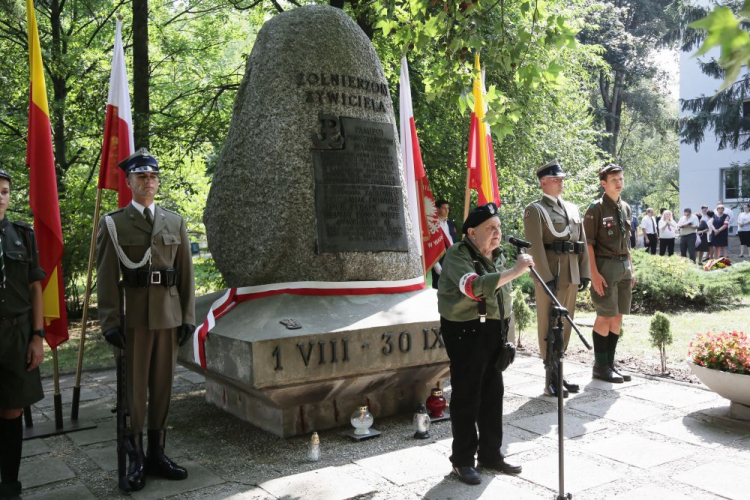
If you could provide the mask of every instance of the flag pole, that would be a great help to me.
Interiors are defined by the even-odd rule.
[[[427,274],[424,246],[424,241],[422,241],[423,230],[422,225],[422,214],[425,210],[423,209],[419,211],[418,222],[420,239],[419,244],[421,246],[420,250],[422,267],[423,273],[423,277],[426,284]],[[424,200],[420,198],[420,192],[419,183],[421,183],[423,179],[416,180],[415,176],[415,187],[418,204],[418,208],[423,206]]]
[[[102,189],[98,187],[94,213],[90,243],[86,283],[84,298],[81,330],[78,354],[76,375],[71,410],[71,420],[77,420],[80,400],[81,378],[84,353],[84,348],[86,335],[89,303],[91,291],[92,273],[96,243],[97,231],[97,223],[100,211]]]
[[[55,429],[60,431],[63,427],[62,404],[60,390],[58,356],[57,348],[52,348],[53,364],[54,395],[54,399]]]
[[[464,212],[463,221],[465,221],[468,217],[469,212],[470,208],[471,194],[470,181],[471,173],[471,169],[467,167],[466,171],[467,171],[465,192],[464,205]]]

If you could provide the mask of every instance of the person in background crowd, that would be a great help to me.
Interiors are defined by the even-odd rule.
[[[710,258],[711,248],[709,243],[709,239],[711,231],[710,223],[713,216],[713,212],[706,209],[702,218],[701,217],[698,229],[696,232],[698,238],[700,236],[700,244],[696,245],[696,264],[701,264],[704,258]]]
[[[728,232],[730,217],[729,215],[725,213],[725,208],[722,204],[716,207],[716,214],[713,219],[713,227],[714,225],[712,243],[715,248],[714,253],[714,258],[721,258],[723,253],[723,257],[728,257],[727,251],[728,243]]]
[[[682,257],[688,257],[691,261],[695,261],[695,250],[696,232],[699,225],[698,218],[692,214],[692,210],[689,208],[685,208],[683,213],[683,215],[677,225],[680,231],[680,253]]]
[[[724,213],[729,217],[728,219],[730,226],[734,216],[732,209],[728,206],[724,204],[722,200],[717,201],[717,207],[720,205],[724,206]]]
[[[745,204],[743,208],[743,212],[738,215],[738,234],[740,241],[740,252],[739,256],[743,258],[746,257],[750,257],[750,204]]]
[[[658,238],[658,224],[654,217],[654,208],[648,208],[641,222],[641,227],[644,238],[644,246],[649,254],[655,255],[656,253]]]
[[[662,215],[662,217],[658,224],[659,226],[659,234],[660,248],[659,253],[661,257],[667,253],[669,257],[673,255],[675,242],[677,225],[673,219],[671,211],[667,210]]]
[[[450,208],[450,203],[443,199],[439,199],[436,203],[438,214],[439,224],[444,236],[444,241],[446,250],[456,241],[456,231],[454,222],[448,219]],[[434,289],[438,289],[439,280],[442,269],[442,265],[444,261],[444,257],[432,267],[432,286]]]
[[[631,233],[630,237],[631,245],[631,249],[635,249],[637,245],[636,236],[637,238],[637,229],[639,225],[639,221],[634,211],[631,222]]]
[[[22,456],[23,428],[22,418],[23,408],[42,400],[44,396],[40,376],[39,366],[44,358],[43,338],[45,337],[43,311],[43,298],[41,282],[47,275],[40,265],[35,235],[31,226],[21,222],[10,222],[6,214],[10,201],[11,177],[6,171],[0,170],[0,292],[0,498],[20,498],[22,486],[18,479]]]
[[[668,209],[661,207],[659,211],[659,216],[656,217],[656,218],[657,228],[659,223],[663,215],[663,213]]]
[[[701,208],[701,213],[699,217],[701,220],[705,220],[707,216],[708,206],[706,205],[702,205]]]

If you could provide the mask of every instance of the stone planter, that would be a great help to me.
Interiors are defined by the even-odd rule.
[[[731,401],[730,410],[730,417],[739,418],[746,420],[750,420],[750,375],[726,372],[701,366],[688,359],[687,362],[692,371],[704,385],[721,396]]]

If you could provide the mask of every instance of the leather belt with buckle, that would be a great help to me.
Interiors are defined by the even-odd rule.
[[[28,321],[29,317],[29,313],[24,313],[20,315],[13,318],[0,318],[0,329],[4,329],[9,328],[24,322]]]

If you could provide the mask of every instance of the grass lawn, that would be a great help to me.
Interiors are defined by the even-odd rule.
[[[112,348],[102,337],[98,323],[91,321],[88,325],[84,349],[83,370],[95,370],[107,368],[114,368],[115,364]],[[69,329],[70,339],[58,347],[58,368],[60,373],[74,373],[76,369],[80,340],[81,322],[71,322]],[[51,376],[53,372],[53,360],[52,351],[45,345],[45,359],[40,368],[42,376]]]

